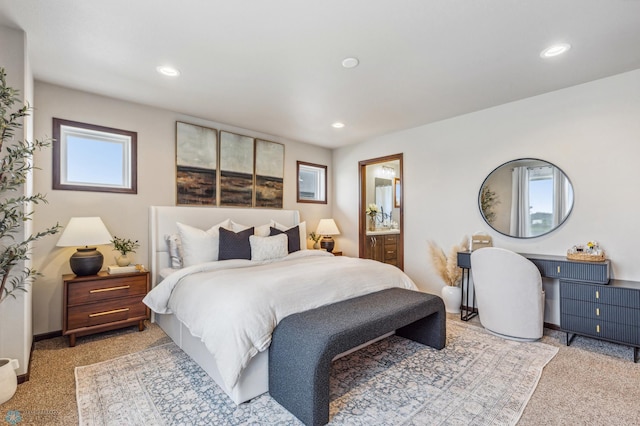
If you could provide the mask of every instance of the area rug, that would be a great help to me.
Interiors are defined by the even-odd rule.
[[[331,374],[331,425],[512,425],[517,422],[537,384],[543,368],[557,354],[558,348],[542,343],[523,343],[505,340],[492,335],[473,325],[449,322],[447,326],[447,347],[439,351],[399,337],[392,336],[334,362]],[[76,368],[76,388],[80,425],[297,425],[302,424],[266,393],[237,407],[205,372],[174,344],[170,343],[101,363]]]

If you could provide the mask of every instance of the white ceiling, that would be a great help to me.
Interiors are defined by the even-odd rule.
[[[163,108],[256,131],[328,147],[338,147],[402,129],[408,128],[640,68],[640,0],[161,0],[0,0],[0,24],[22,29],[27,33],[31,64],[38,80]],[[540,50],[555,42],[569,42],[573,47],[565,56],[543,61],[539,56]],[[177,80],[164,77],[154,71],[161,64],[172,64],[183,73]],[[360,59],[360,67],[344,70],[340,62],[349,55]],[[345,122],[343,130],[330,127],[333,121]]]

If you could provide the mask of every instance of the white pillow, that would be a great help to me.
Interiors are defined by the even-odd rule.
[[[304,221],[295,226],[299,226],[300,238],[300,250],[307,250],[307,242],[306,225],[306,221]],[[271,219],[270,227],[271,226],[281,231],[285,231],[291,228],[281,224]]]
[[[285,233],[274,236],[264,237],[253,235],[248,238],[251,246],[251,260],[258,261],[277,259],[284,257],[288,255],[288,239]]]
[[[231,226],[230,220],[228,219],[216,225],[206,231],[187,225],[178,222],[177,226],[182,244],[183,254],[183,266],[186,267],[201,263],[218,260],[219,242],[219,228],[222,227],[229,229]]]
[[[165,235],[165,239],[167,243],[170,257],[171,264],[171,268],[178,269],[182,268],[183,264],[183,252],[182,245],[179,234],[172,234],[170,235]]]
[[[243,231],[249,228],[249,226],[248,226],[234,222],[233,220],[230,221],[231,225],[231,228],[228,229],[231,230],[236,233]]]

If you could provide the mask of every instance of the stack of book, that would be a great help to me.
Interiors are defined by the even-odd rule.
[[[120,266],[115,265],[111,265],[106,268],[108,269],[107,270],[108,274],[113,274],[132,273],[137,272],[139,271],[136,265]]]

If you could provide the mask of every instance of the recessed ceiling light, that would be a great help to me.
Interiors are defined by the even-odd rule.
[[[357,67],[359,65],[359,61],[357,58],[353,57],[348,57],[344,59],[343,58],[342,65],[343,67],[348,69]]]
[[[549,58],[557,56],[562,54],[568,51],[571,47],[571,45],[566,43],[560,43],[551,46],[545,49],[540,53],[540,57],[545,58]]]
[[[159,73],[166,76],[172,77],[176,77],[180,75],[180,71],[170,66],[158,66],[156,69],[158,73]]]
[[[334,122],[331,126],[334,128],[339,129],[345,127],[345,124],[341,122]]]

